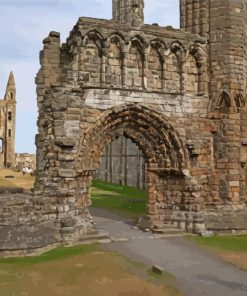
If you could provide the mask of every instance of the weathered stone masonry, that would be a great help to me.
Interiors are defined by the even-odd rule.
[[[15,158],[15,140],[16,118],[16,89],[14,76],[12,71],[9,76],[8,82],[6,87],[6,91],[3,100],[0,100],[0,167],[13,167]]]
[[[25,223],[19,217],[15,221],[15,232],[24,228],[26,240],[24,245],[18,241],[4,241],[5,250],[39,248],[65,243],[73,244],[96,232],[89,210],[91,181],[106,146],[119,137],[128,137],[141,149],[146,162],[146,178],[148,194],[147,212],[139,227],[152,227],[156,224],[174,223],[179,228],[191,232],[198,232],[206,228],[216,230],[243,230],[247,228],[246,204],[246,152],[247,138],[246,134],[247,118],[245,105],[246,95],[246,3],[242,0],[207,0],[181,1],[181,30],[143,24],[144,1],[126,1],[114,0],[113,5],[113,21],[80,17],[65,44],[60,45],[60,33],[52,32],[44,41],[44,47],[40,55],[41,68],[36,78],[39,110],[37,144],[37,173],[34,195],[30,202],[32,208],[25,217]],[[25,226],[32,225],[32,231]]]

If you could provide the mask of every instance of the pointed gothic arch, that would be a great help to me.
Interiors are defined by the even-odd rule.
[[[129,46],[129,49],[126,55],[126,59],[125,80],[127,86],[135,88],[142,88],[144,85],[144,79],[145,57],[145,51],[147,47],[147,45],[143,38],[141,36],[137,35],[131,39]]]
[[[144,154],[148,164],[152,167],[156,167],[157,171],[164,169],[181,174],[182,170],[187,168],[187,155],[184,144],[179,135],[166,117],[158,112],[142,105],[130,104],[122,106],[115,107],[104,112],[95,122],[94,127],[85,134],[81,136],[81,140],[79,146],[78,155],[85,154],[88,159],[92,161],[91,168],[96,168],[104,149],[104,147],[118,137],[123,135],[130,139],[140,147]],[[82,170],[80,160],[77,164],[77,170]]]
[[[186,56],[185,61],[183,65],[184,83],[184,89],[185,93],[193,94],[194,95],[198,95],[199,89],[199,69],[195,56],[189,51],[188,51]]]
[[[102,81],[101,71],[102,67],[102,56],[104,47],[103,38],[101,34],[96,30],[91,30],[85,35],[82,43],[82,47],[79,50],[79,64],[78,68],[81,73],[79,79],[81,83],[92,85],[100,84]]]
[[[202,95],[207,93],[208,91],[207,81],[208,79],[206,78],[207,72],[207,59],[206,54],[204,50],[200,44],[196,43],[195,43],[191,45],[189,49],[189,54],[193,56],[194,57],[197,75],[197,79],[196,79],[198,83],[197,88],[197,95]]]
[[[91,42],[95,43],[95,44],[98,48],[101,53],[103,46],[103,39],[104,39],[101,33],[97,30],[90,30],[90,31],[86,33],[83,39],[82,47],[83,46],[87,46],[87,44]]]
[[[166,117],[162,114],[144,105],[128,104],[109,109],[102,113],[95,121],[92,127],[86,131],[82,130],[77,150],[77,154],[75,164],[77,189],[75,205],[84,208],[91,205],[91,194],[90,188],[93,176],[99,166],[105,147],[116,139],[122,136],[130,139],[139,147],[143,154],[146,164],[147,169],[146,174],[148,198],[147,205],[147,214],[149,218],[157,221],[160,219],[158,214],[159,204],[163,205],[167,197],[164,194],[163,187],[167,186],[168,190],[172,190],[172,177],[176,178],[182,192],[184,183],[184,172],[188,167],[188,158],[184,143],[176,130]],[[183,208],[182,199],[176,202],[179,207]],[[167,179],[167,175],[171,177],[171,182]]]
[[[160,40],[156,39],[150,42],[150,43],[148,59],[147,64],[147,87],[155,91],[163,91],[164,87],[164,69],[165,57],[164,59],[166,47],[164,43]]]
[[[216,104],[218,108],[222,108],[227,107],[227,108],[232,107],[232,100],[230,94],[226,91],[224,89],[220,95],[217,101],[217,104]]]
[[[237,93],[234,99],[236,106],[236,107],[240,108],[245,107],[245,99],[243,94],[242,93],[238,93],[238,95]]]
[[[105,82],[107,85],[122,86],[123,84],[123,76],[124,54],[123,49],[125,42],[124,38],[121,34],[117,33],[112,33],[108,38],[106,42],[106,63],[105,78]]]

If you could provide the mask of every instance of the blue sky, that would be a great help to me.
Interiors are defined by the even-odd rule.
[[[8,77],[10,70],[14,72],[17,88],[17,111],[16,152],[25,152],[34,153],[35,149],[34,138],[37,131],[36,123],[37,119],[37,114],[36,97],[34,79],[39,67],[39,52],[42,48],[42,40],[47,37],[50,31],[57,31],[61,33],[63,43],[80,16],[86,16],[110,19],[112,10],[112,0],[0,0],[0,64],[0,97],[3,98]],[[179,27],[179,0],[145,0],[145,23],[158,23],[161,25],[171,25],[174,27]]]

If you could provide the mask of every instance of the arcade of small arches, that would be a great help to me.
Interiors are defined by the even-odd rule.
[[[125,37],[119,33],[113,33],[106,37],[96,30],[91,30],[83,36],[79,31],[71,35],[68,42],[69,46],[69,51],[78,67],[78,82],[85,86],[105,86],[117,88],[126,87],[136,89],[145,89],[156,92],[177,93],[190,93],[196,95],[203,95],[207,94],[207,77],[206,79],[207,68],[206,55],[202,46],[197,42],[186,47],[179,41],[173,41],[169,46],[160,38],[153,39],[147,41],[139,35],[131,37]]]
[[[234,107],[241,108],[245,107],[246,103],[246,99],[243,93],[241,93],[237,92],[236,94],[232,96],[226,91],[222,91],[218,98],[216,105],[216,108],[227,108]]]

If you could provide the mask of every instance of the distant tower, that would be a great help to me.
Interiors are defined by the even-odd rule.
[[[113,6],[112,4],[113,10],[113,20],[122,23],[135,27],[138,27],[143,25],[144,21],[144,0],[113,0]]]
[[[0,134],[2,141],[2,162],[5,167],[12,167],[14,162],[15,146],[15,138],[16,116],[16,89],[14,75],[11,71],[8,81],[4,98],[2,101],[1,108]]]
[[[6,89],[5,98],[3,99],[8,100],[15,100],[16,98],[16,89],[14,76],[12,71],[11,70],[9,77]]]

